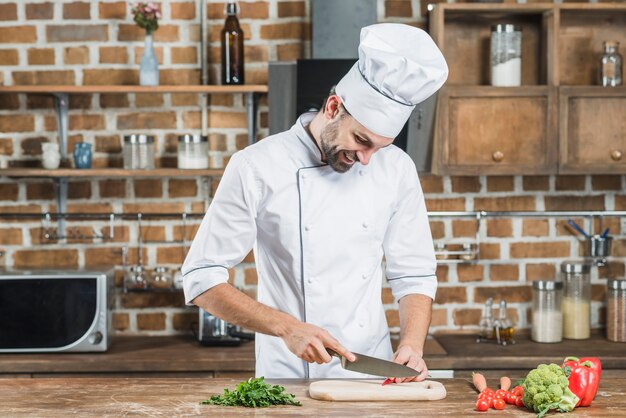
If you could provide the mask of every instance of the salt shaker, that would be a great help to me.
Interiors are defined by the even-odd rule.
[[[491,39],[491,85],[496,86],[521,86],[521,27],[510,24],[499,24],[492,26]]]

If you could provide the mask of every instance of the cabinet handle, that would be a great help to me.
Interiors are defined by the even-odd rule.
[[[504,154],[500,151],[495,151],[492,155],[492,159],[496,162],[500,162],[503,160],[504,156]]]
[[[620,161],[622,157],[622,152],[619,150],[615,150],[611,151],[610,155],[613,161]]]

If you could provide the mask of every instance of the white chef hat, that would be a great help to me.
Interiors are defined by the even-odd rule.
[[[409,117],[415,106],[429,97],[441,87],[447,78],[448,68],[444,57],[430,36],[424,31],[408,25],[392,23],[381,23],[362,28],[360,34],[359,59],[336,86],[336,94],[341,98],[346,109],[355,119],[373,133],[393,139],[399,134]]]

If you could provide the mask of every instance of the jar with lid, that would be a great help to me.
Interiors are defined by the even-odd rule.
[[[155,137],[141,134],[135,134],[124,136],[123,157],[125,169],[154,169],[155,163],[155,157],[154,138]]]
[[[561,264],[561,273],[564,284],[564,288],[562,305],[563,315],[563,337],[569,339],[586,339],[590,337],[591,294],[590,273],[591,265],[583,261],[566,261]]]
[[[562,282],[543,280],[533,281],[532,308],[532,320],[531,339],[536,342],[543,343],[554,343],[562,341],[563,333],[563,317],[562,308],[563,286]]]
[[[206,169],[209,167],[208,148],[208,139],[206,136],[185,134],[178,137],[177,160],[178,169]]]
[[[619,46],[619,42],[615,41],[605,41],[603,44],[603,54],[600,59],[599,75],[600,83],[603,87],[613,87],[622,85],[623,58],[618,51]]]
[[[616,342],[626,342],[626,279],[610,279],[607,283],[607,339]]]
[[[522,34],[521,27],[510,24],[499,24],[492,26],[490,49],[491,49],[491,85],[496,86],[521,86],[521,58],[522,54],[521,43]]]

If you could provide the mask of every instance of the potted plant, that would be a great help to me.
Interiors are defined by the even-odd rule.
[[[159,84],[158,66],[158,62],[154,51],[152,33],[158,29],[158,21],[161,17],[161,12],[158,5],[152,2],[134,2],[131,10],[134,20],[139,27],[145,29],[145,44],[140,64],[140,85],[155,86]]]

